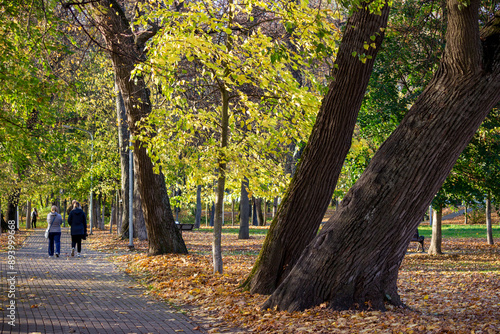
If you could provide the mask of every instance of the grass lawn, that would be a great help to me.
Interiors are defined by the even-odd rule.
[[[442,224],[442,238],[486,238],[486,225],[484,224],[471,225],[459,224]],[[419,228],[419,233],[425,237],[430,240],[432,233],[432,228],[428,225],[420,225]],[[494,223],[493,228],[493,238],[500,238],[500,225]]]

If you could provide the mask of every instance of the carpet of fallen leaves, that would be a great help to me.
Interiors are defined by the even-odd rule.
[[[28,235],[29,231],[28,233],[26,229],[21,229],[16,231],[11,239],[12,241],[11,245],[13,245],[17,249],[24,241]],[[10,234],[8,229],[7,232],[2,232],[0,236],[0,250],[1,252],[5,252],[9,250],[9,236]]]
[[[324,305],[302,312],[291,313],[259,309],[267,297],[241,290],[239,286],[249,273],[264,239],[264,235],[254,235],[250,240],[238,240],[235,234],[223,234],[224,275],[212,275],[211,256],[211,233],[196,231],[185,231],[183,236],[190,251],[189,255],[146,256],[147,243],[135,242],[136,251],[115,257],[118,265],[148,288],[147,293],[179,307],[201,324],[205,331],[212,333],[247,332],[268,333],[500,333],[500,244],[487,245],[485,239],[449,239],[443,241],[444,256],[433,256],[415,252],[415,245],[411,244],[400,270],[399,281],[399,292],[408,309],[389,307],[387,312],[371,311],[331,311]],[[109,233],[96,231],[89,241],[92,247],[109,251],[118,249],[125,250],[128,242],[111,237]]]

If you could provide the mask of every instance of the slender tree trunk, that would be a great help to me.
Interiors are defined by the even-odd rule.
[[[235,201],[236,200],[232,199],[231,204],[231,225],[234,226],[234,222],[235,208]]]
[[[330,307],[341,309],[368,306],[375,309],[384,309],[384,300],[396,305],[402,304],[397,291],[398,270],[406,249],[421,217],[437,192],[460,154],[472,137],[487,114],[500,100],[500,14],[485,28],[486,34],[479,35],[478,22],[479,0],[473,0],[465,7],[455,0],[449,0],[447,9],[449,14],[445,52],[435,76],[408,112],[402,122],[380,148],[361,177],[345,196],[338,210],[304,251],[293,269],[262,307],[291,311],[300,310],[328,302]],[[482,58],[481,43],[485,51]]]
[[[338,52],[333,73],[334,80],[330,83],[329,90],[324,99],[307,145],[302,154],[300,163],[284,198],[272,223],[258,258],[251,273],[244,284],[254,293],[271,294],[288,274],[306,246],[316,235],[332,196],[347,153],[351,145],[351,139],[357,117],[369,80],[376,55],[380,47],[387,22],[389,10],[388,6],[384,6],[380,15],[371,14],[365,3],[362,8],[353,13],[349,19]],[[373,42],[377,47],[365,50],[363,46],[372,36],[376,37]],[[357,55],[365,54],[372,57],[362,64]]]
[[[116,98],[117,124],[118,124],[118,141],[120,156],[121,186],[121,199],[122,199],[120,219],[118,231],[122,239],[127,239],[129,236],[128,228],[129,224],[129,182],[130,178],[129,171],[129,144],[130,136],[126,119],[127,115],[126,114],[123,98],[117,84],[115,82]]]
[[[31,229],[31,201],[28,201],[27,204],[27,208],[26,213],[27,211],[26,220],[26,227],[27,229]]]
[[[489,193],[486,199],[486,217],[487,237],[487,242],[490,246],[494,244],[493,236],[493,232],[491,214],[491,196]]]
[[[464,220],[464,224],[467,225],[468,223],[468,206],[469,205],[465,204],[465,208],[464,215],[465,215]]]
[[[240,223],[238,239],[249,239],[249,220],[250,216],[249,211],[250,203],[247,190],[248,186],[248,179],[244,178],[241,183],[240,209]]]
[[[104,205],[102,193],[99,193],[98,198],[98,202],[96,207],[97,213],[97,217],[96,215],[97,221],[97,228],[101,229],[99,230],[104,230]]]
[[[202,209],[201,193],[202,187],[203,186],[199,185],[197,186],[196,205],[196,206],[195,226],[193,226],[196,228],[200,228],[201,223]]]
[[[132,136],[139,135],[140,129],[136,126],[141,119],[148,116],[152,110],[149,93],[144,78],[138,75],[131,79],[131,74],[135,67],[144,57],[144,46],[148,39],[154,35],[156,31],[142,31],[135,33],[120,4],[115,0],[102,0],[90,3],[93,8],[92,14],[98,28],[103,36],[112,60],[117,85],[123,97],[130,132]],[[141,196],[144,215],[148,232],[149,248],[148,253],[152,255],[170,253],[188,253],[180,231],[175,225],[163,174],[155,174],[152,161],[148,154],[146,145],[143,145],[142,141],[135,137],[133,142],[134,170],[135,175],[138,179],[138,188]],[[148,135],[154,136],[154,132]]]
[[[255,207],[255,211],[257,220],[257,225],[259,226],[263,226],[265,225],[263,213],[262,208],[262,198],[255,198],[254,203]]]
[[[267,201],[265,198],[263,201],[263,226],[266,226],[267,220],[267,211],[268,207],[267,205]]]
[[[222,250],[221,241],[222,237],[223,211],[223,205],[225,189],[226,175],[226,158],[223,152],[228,145],[229,115],[229,93],[223,88],[222,95],[221,122],[221,150],[218,157],[218,171],[219,175],[217,185],[217,197],[215,209],[215,215],[213,237],[213,245],[212,249],[213,253],[213,259],[214,273],[223,273]]]
[[[438,255],[442,254],[441,246],[442,244],[442,205],[438,205],[434,207],[434,216],[432,228],[432,236],[428,252],[429,255]]]

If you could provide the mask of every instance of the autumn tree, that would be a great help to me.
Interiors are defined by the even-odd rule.
[[[73,11],[75,7],[88,14],[86,18],[94,23],[105,41],[105,47],[112,60],[116,83],[123,97],[130,133],[133,138],[134,171],[137,178],[139,191],[143,200],[142,205],[149,239],[149,254],[178,253],[186,253],[187,250],[181,235],[175,224],[163,175],[154,171],[153,163],[148,155],[146,147],[136,138],[138,134],[137,122],[151,113],[150,94],[144,77],[140,75],[131,76],[136,65],[144,60],[144,48],[146,41],[156,33],[158,27],[152,26],[145,30],[134,30],[134,26],[127,17],[124,8],[118,1],[112,0],[103,1],[67,3],[66,8]]]
[[[466,146],[488,113],[500,101],[500,13],[496,12],[491,21],[479,30],[478,12],[480,1],[472,1],[467,4],[452,0],[447,2],[448,22],[445,50],[440,65],[433,78],[408,112],[398,127],[382,145],[359,180],[346,195],[339,208],[320,232],[307,247],[290,273],[264,304],[264,308],[273,307],[288,311],[300,310],[327,302],[330,307],[341,309],[354,307],[384,309],[384,302],[401,305],[401,301],[397,291],[398,270],[411,237],[428,205],[452,168],[459,155]]]
[[[252,271],[245,284],[253,292],[268,294],[272,293],[288,274],[304,249],[316,234],[330,201],[346,155],[351,145],[351,139],[357,116],[370,76],[376,55],[381,44],[387,22],[389,7],[382,1],[362,4],[359,8],[354,5],[352,14],[348,20],[337,55],[328,92],[324,98],[313,129],[295,174],[272,223],[262,249]]]
[[[311,71],[311,64],[329,50],[328,45],[334,45],[336,30],[325,19],[327,11],[310,8],[305,4],[270,2],[253,0],[242,3],[230,1],[215,1],[209,4],[200,2],[183,3],[182,10],[157,9],[148,18],[158,20],[165,26],[155,37],[149,51],[150,57],[148,63],[137,67],[138,72],[149,70],[155,83],[160,84],[167,105],[154,111],[143,125],[146,131],[153,125],[163,130],[149,142],[151,152],[162,165],[185,166],[190,179],[200,180],[207,175],[215,175],[216,191],[213,253],[214,272],[222,272],[221,237],[223,203],[228,182],[232,179],[239,186],[242,179],[247,178],[250,189],[254,194],[263,188],[262,184],[285,183],[280,161],[288,144],[293,140],[303,140],[308,132],[318,106],[320,84]],[[294,77],[291,68],[301,74],[302,86]],[[296,44],[297,53],[285,47],[288,42]],[[292,39],[289,34],[292,30],[301,38]]]

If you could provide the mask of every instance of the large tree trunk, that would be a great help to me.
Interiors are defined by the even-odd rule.
[[[249,234],[250,204],[248,193],[247,189],[249,185],[248,179],[246,177],[241,183],[240,209],[240,222],[238,239],[248,239],[250,238]]]
[[[448,0],[449,16],[446,48],[439,68],[434,77],[395,131],[380,148],[361,177],[344,198],[338,210],[325,225],[318,235],[308,246],[291,272],[264,305],[264,307],[290,311],[301,310],[326,302],[333,308],[371,307],[377,309],[384,309],[384,301],[401,305],[397,289],[398,270],[410,240],[423,214],[448,174],[456,160],[488,113],[500,100],[500,14],[496,18],[496,25],[489,25],[480,39],[478,24],[478,10],[479,0],[472,0],[468,6],[461,6],[457,0]],[[481,40],[486,53],[481,58]]]
[[[438,255],[442,254],[441,246],[442,242],[442,207],[443,206],[439,205],[434,208],[434,216],[432,228],[432,236],[428,252],[429,255]]]
[[[386,5],[382,10],[382,15],[371,14],[365,3],[365,7],[359,9],[349,18],[338,53],[333,74],[334,78],[324,99],[314,127],[294,177],[271,225],[262,249],[251,273],[244,284],[254,293],[270,294],[288,274],[307,244],[315,237],[331,199],[346,156],[351,145],[351,139],[353,131],[370,76],[375,58],[382,42],[384,29],[387,23],[389,9]],[[374,43],[377,47],[364,50],[364,42],[371,41],[370,36],[376,36]],[[371,57],[364,64],[352,53],[356,51],[358,55],[365,54]]]
[[[138,189],[141,196],[143,209],[148,235],[150,255],[170,253],[187,253],[187,249],[179,230],[175,225],[163,174],[155,174],[153,164],[147,152],[147,148],[138,137],[140,129],[136,125],[143,118],[148,116],[152,110],[149,94],[144,78],[140,76],[131,77],[131,73],[144,56],[143,51],[145,42],[154,35],[155,31],[145,31],[134,33],[124,12],[117,0],[102,0],[91,3],[97,26],[103,36],[112,60],[117,85],[123,97],[130,133],[135,139],[133,143],[134,169],[135,175],[138,179]]]
[[[490,246],[494,244],[493,237],[493,232],[491,216],[492,207],[491,202],[491,196],[492,195],[488,194],[486,200],[486,217],[487,237],[487,242]]]

